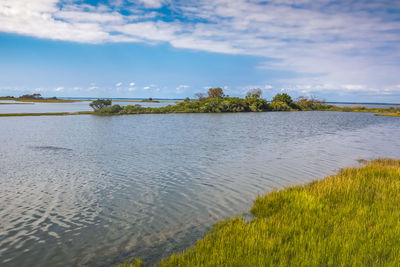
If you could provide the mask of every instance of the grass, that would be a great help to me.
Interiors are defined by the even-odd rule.
[[[94,114],[94,112],[92,111],[82,111],[80,112],[63,112],[45,113],[10,113],[0,114],[0,117],[9,117],[26,116],[53,116],[72,115],[81,115],[90,114]]]
[[[246,222],[239,216],[216,224],[210,233],[185,252],[175,254],[161,262],[158,266],[400,266],[400,160],[379,159],[365,164],[364,167],[343,169],[337,174],[304,186],[296,186],[273,192],[257,198],[251,211],[255,217],[252,221]]]
[[[385,114],[379,113],[373,114],[376,116],[383,116],[396,117],[400,117],[400,112],[398,113],[389,113]]]

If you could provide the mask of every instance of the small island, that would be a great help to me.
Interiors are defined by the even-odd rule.
[[[307,97],[301,96],[294,100],[286,93],[280,93],[274,96],[270,102],[260,96],[262,95],[262,89],[253,89],[248,92],[245,98],[233,97],[225,95],[222,88],[209,88],[207,96],[200,93],[196,95],[196,99],[191,99],[187,97],[185,100],[174,105],[170,105],[163,107],[144,107],[138,104],[134,105],[121,106],[117,104],[113,106],[110,99],[99,99],[94,101],[90,104],[96,115],[115,115],[138,114],[153,114],[176,113],[221,113],[244,112],[292,111],[333,111],[356,112],[364,112],[383,113],[400,114],[400,108],[396,109],[392,107],[388,108],[373,108],[369,109],[363,106],[345,107],[340,107],[328,104],[324,101],[313,97]]]
[[[22,95],[18,97],[10,96],[6,96],[0,97],[0,100],[8,100],[22,102],[33,102],[52,103],[71,103],[75,102],[84,101],[84,100],[63,99],[60,99],[56,97],[45,98],[40,95],[42,94],[35,93],[33,94],[28,94]]]

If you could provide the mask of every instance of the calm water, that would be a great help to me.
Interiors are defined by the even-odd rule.
[[[87,115],[75,116],[15,117],[0,118],[0,266],[37,266],[110,265],[132,256],[139,257],[150,263],[192,244],[216,221],[248,211],[257,194],[288,185],[308,182],[333,173],[344,167],[357,164],[357,158],[400,157],[400,117],[379,117],[364,113],[322,112],[268,112],[270,113],[137,115],[102,117]]]
[[[68,112],[89,111],[93,110],[89,105],[92,101],[79,101],[81,102],[63,103],[42,103],[38,102],[32,103],[22,102],[22,104],[8,104],[4,105],[0,104],[0,113],[35,113],[58,112]],[[177,102],[163,101],[159,103],[135,102],[112,101],[113,104],[118,104],[122,106],[139,104],[145,107],[160,107],[174,104]],[[15,103],[14,101],[0,100],[0,103]]]

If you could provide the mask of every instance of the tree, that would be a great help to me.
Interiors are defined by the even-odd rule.
[[[250,89],[252,90],[248,91],[246,97],[251,98],[260,98],[263,92],[262,91],[260,88],[253,88],[255,89]]]
[[[293,102],[292,98],[287,94],[285,93],[279,94],[280,93],[276,94],[274,98],[273,98],[271,102],[275,102],[274,103],[278,102],[282,102],[288,104],[288,105],[292,103]]]
[[[107,106],[111,106],[112,102],[112,100],[110,99],[99,99],[92,101],[89,105],[95,110],[93,111],[97,111]]]
[[[26,94],[21,96],[18,98],[25,99],[42,99],[42,98],[41,94]]]
[[[198,100],[201,100],[205,98],[205,94],[203,93],[196,93],[195,96]]]
[[[208,97],[211,98],[222,98],[224,97],[224,93],[222,89],[222,88],[217,87],[219,88],[210,88],[208,91]]]

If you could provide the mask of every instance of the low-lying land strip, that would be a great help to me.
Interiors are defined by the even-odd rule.
[[[233,97],[225,96],[221,88],[210,88],[207,97],[200,94],[197,99],[191,99],[187,98],[184,100],[171,105],[160,107],[144,107],[139,104],[123,106],[117,104],[112,105],[112,99],[99,99],[92,101],[89,105],[94,109],[94,113],[90,114],[103,115],[107,116],[112,115],[141,114],[189,113],[208,113],[251,112],[286,111],[332,111],[355,112],[386,113],[390,116],[398,116],[395,114],[400,114],[400,108],[367,108],[363,106],[343,107],[327,104],[323,101],[313,98],[300,97],[294,100],[286,93],[278,94],[269,102],[265,99],[261,98],[262,91],[257,89],[251,90],[245,98]],[[35,95],[25,95],[15,99],[26,101],[49,102],[63,102],[86,101],[84,100],[43,99]],[[145,100],[120,100],[126,102],[143,102],[158,103],[159,101],[150,98]],[[86,112],[77,112],[73,114],[62,113],[56,115],[68,115],[89,114]],[[4,115],[2,116],[28,116],[33,113],[20,114]]]
[[[175,254],[161,262],[158,266],[397,266],[400,258],[400,201],[400,160],[388,159],[380,159],[367,163],[362,167],[343,169],[337,174],[304,186],[294,186],[258,197],[251,210],[255,218],[249,223],[239,216],[216,224],[210,232],[194,246],[185,252]],[[141,266],[139,261],[125,266]]]
[[[88,101],[86,100],[65,99],[43,98],[42,99],[38,98],[39,99],[31,98],[0,98],[0,100],[9,100],[21,102],[30,102],[49,103],[71,103],[75,102]],[[12,104],[17,104],[15,103],[14,103]]]
[[[82,111],[80,112],[62,112],[44,113],[11,113],[1,114],[0,112],[0,117],[8,117],[25,116],[55,116],[74,115],[81,115],[94,114],[94,112],[92,111]]]
[[[396,117],[400,117],[400,111],[396,113],[387,113],[385,114],[381,113],[377,113],[373,115],[377,116],[383,116]]]

